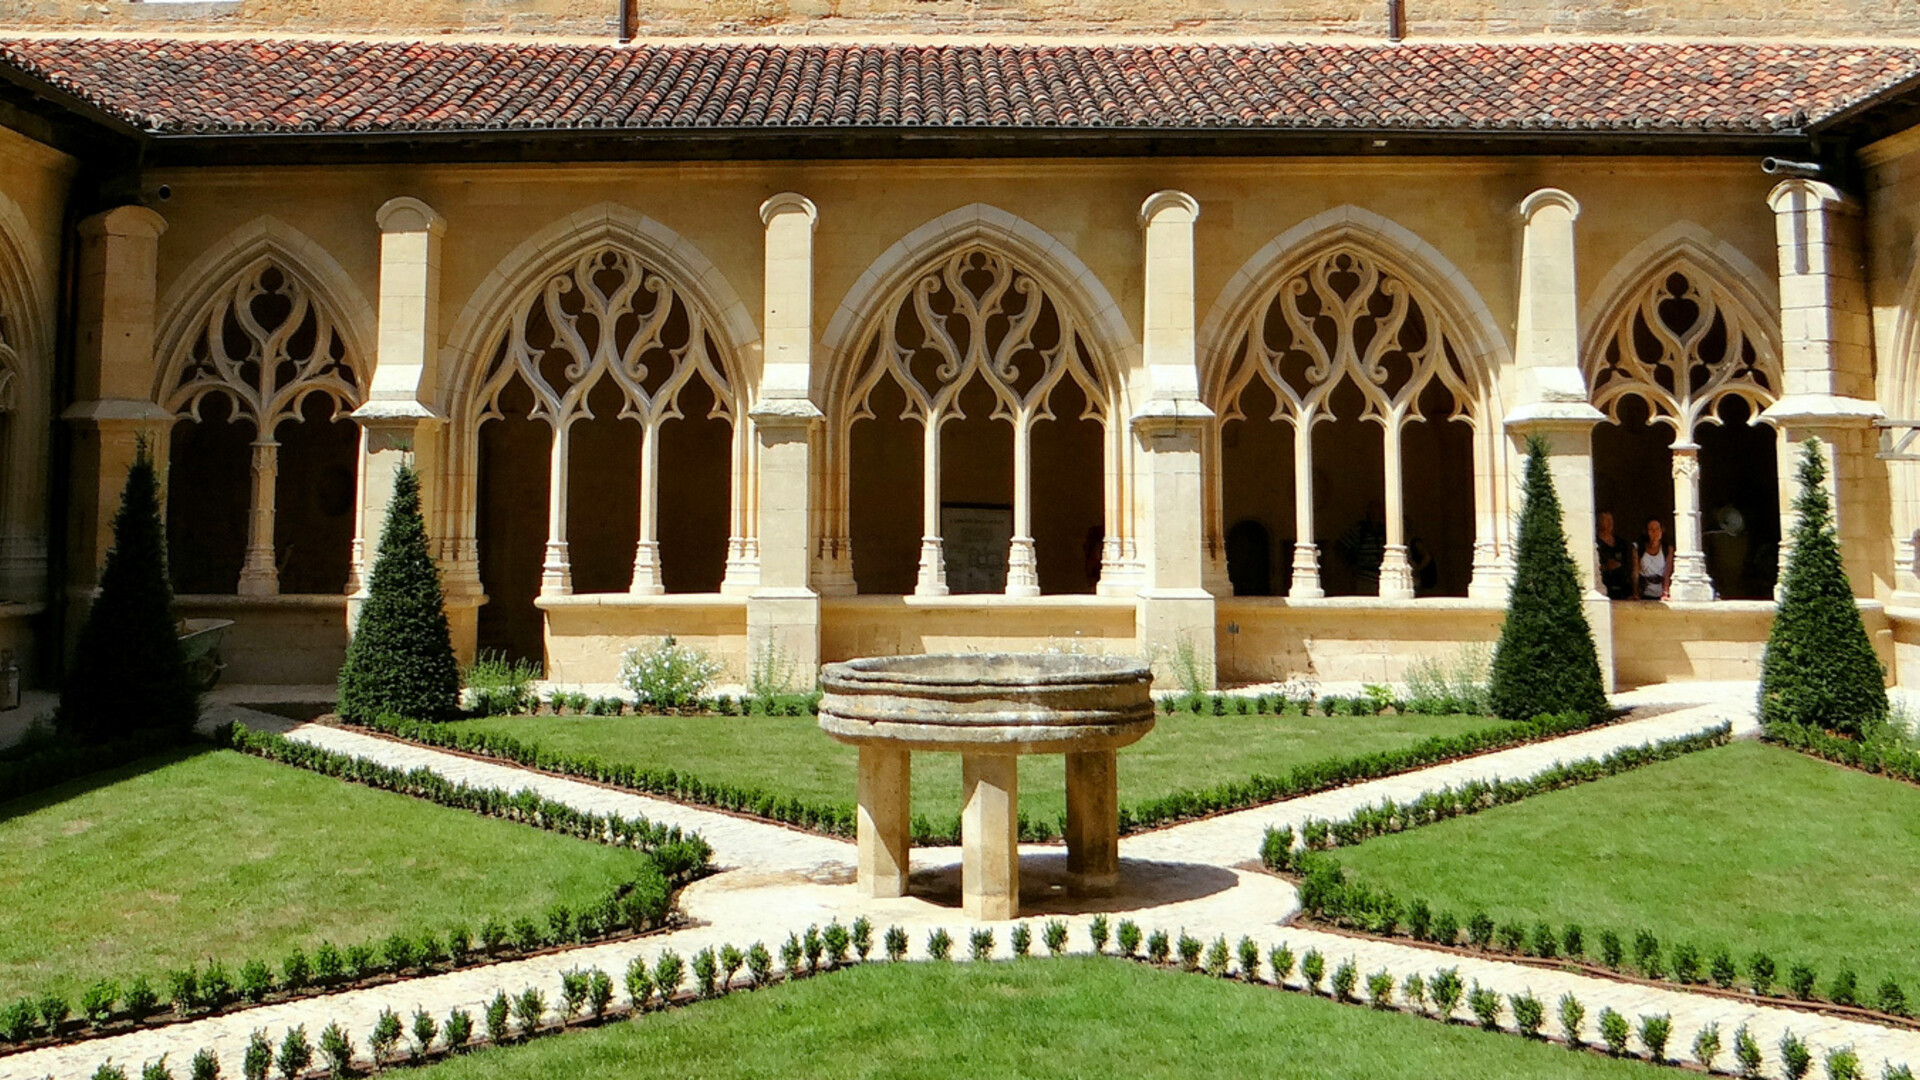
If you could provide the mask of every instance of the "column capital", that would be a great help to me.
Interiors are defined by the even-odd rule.
[[[108,236],[156,239],[167,230],[168,224],[160,214],[145,206],[136,204],[117,207],[91,216],[82,220],[77,227],[81,236],[89,238]]]
[[[1537,431],[1588,430],[1606,419],[1605,415],[1595,407],[1583,400],[1579,401],[1546,401],[1519,406],[1505,416],[1505,425],[1509,432],[1522,436]]]
[[[817,208],[813,202],[804,196],[794,192],[781,192],[770,197],[761,204],[759,212],[764,225],[771,225],[775,217],[798,213],[806,216],[810,228],[817,225],[818,215]]]
[[[1522,221],[1531,223],[1536,215],[1544,210],[1557,209],[1565,212],[1569,221],[1577,220],[1581,211],[1580,203],[1569,193],[1561,189],[1548,187],[1537,190],[1525,197],[1518,206],[1518,214]]]
[[[824,419],[824,414],[809,398],[782,398],[762,399],[754,404],[748,413],[758,429],[769,431],[784,428],[810,428]]]
[[[1131,417],[1131,424],[1136,433],[1148,437],[1190,429],[1198,430],[1216,417],[1216,412],[1196,398],[1153,398],[1144,403],[1141,409]]]
[[[402,196],[389,200],[376,211],[375,218],[382,233],[427,233],[435,237],[443,235],[446,229],[446,220],[425,203],[417,198]]]
[[[1199,203],[1190,195],[1179,190],[1167,189],[1152,193],[1144,200],[1139,212],[1139,221],[1142,228],[1164,221],[1170,223],[1191,224],[1197,221],[1200,214]]]

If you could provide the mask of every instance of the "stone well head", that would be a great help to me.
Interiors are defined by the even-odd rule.
[[[854,660],[825,667],[821,679],[820,727],[837,740],[856,745],[891,745],[905,750],[1013,754],[1042,754],[1113,750],[1136,742],[1152,729],[1155,716],[1150,691],[1152,677],[1147,663],[1134,658],[1061,654],[927,654]]]

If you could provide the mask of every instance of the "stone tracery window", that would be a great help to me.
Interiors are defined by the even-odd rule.
[[[1655,266],[1618,305],[1585,362],[1592,399],[1613,424],[1596,433],[1596,509],[1615,513],[1617,532],[1637,539],[1646,520],[1673,515],[1671,598],[1678,600],[1770,596],[1778,541],[1778,494],[1772,429],[1758,422],[1759,414],[1781,394],[1781,374],[1768,323],[1695,261],[1680,255]],[[1671,429],[1671,443],[1652,434],[1657,424]],[[1713,531],[1703,532],[1702,509],[1712,514]]]
[[[1040,280],[994,249],[971,245],[949,255],[913,279],[869,333],[851,381],[847,419],[859,440],[862,421],[902,421],[919,424],[921,501],[919,554],[913,590],[917,595],[996,591],[1030,597],[1048,591],[1093,591],[1108,546],[1103,535],[1103,484],[1084,484],[1085,473],[1101,468],[1100,434],[1107,428],[1109,395],[1072,313],[1050,296]],[[897,591],[864,569],[880,556],[868,546],[855,545],[854,561],[864,591]],[[994,531],[1003,492],[1010,496],[1005,534]],[[981,537],[1004,547],[1004,561],[981,550]],[[1036,528],[1036,482],[1047,510]],[[1041,453],[1048,457],[1037,478],[1034,461]],[[946,535],[955,528],[968,530],[966,539]],[[1077,429],[1091,421],[1094,439]]]
[[[295,576],[305,582],[325,581],[324,592],[345,586],[332,580],[336,562],[343,568],[351,540],[354,430],[344,419],[362,399],[363,383],[335,320],[312,288],[296,273],[269,256],[255,261],[204,304],[168,365],[159,403],[181,421],[172,437],[175,478],[191,481],[203,466],[232,480],[244,469],[247,499],[221,501],[233,484],[188,485],[194,497],[170,500],[171,545],[188,591],[226,591],[207,582],[231,580],[224,568],[201,575],[196,570],[214,547],[200,528],[220,516],[219,506],[244,507],[245,554],[238,569],[237,591],[245,596],[279,593],[286,564],[299,559]],[[235,456],[237,427],[219,431],[221,421],[251,429],[247,462],[212,463],[211,458]],[[302,502],[296,521],[281,521],[282,503]],[[281,452],[286,441],[298,469],[284,470]]]
[[[11,413],[17,406],[16,402],[19,360],[17,351],[11,343],[10,330],[7,315],[4,310],[0,310],[0,414]],[[0,445],[0,453],[4,453],[4,447]]]
[[[603,244],[581,254],[551,275],[511,313],[478,394],[480,423],[516,416],[545,420],[553,432],[548,458],[546,539],[540,567],[539,593],[548,596],[574,592],[576,546],[582,529],[592,529],[596,551],[605,535],[633,536],[621,586],[637,596],[668,592],[675,567],[662,568],[661,490],[678,488],[686,468],[663,468],[663,427],[673,420],[709,421],[724,426],[727,451],[694,455],[706,465],[733,466],[724,556],[729,574],[739,572],[743,553],[738,463],[744,447],[737,435],[737,395],[702,312],[667,277],[625,248]],[[670,533],[685,533],[685,519],[702,507],[676,504]],[[613,521],[611,508],[633,498],[631,520]],[[597,563],[589,576],[594,587],[608,583]],[[630,479],[614,491],[604,482],[623,473]],[[717,576],[691,591],[715,591],[720,583]],[[575,462],[576,445],[590,448],[589,455]]]
[[[1331,247],[1273,285],[1252,305],[1237,337],[1236,351],[1211,395],[1220,419],[1221,488],[1215,505],[1215,542],[1227,550],[1229,576],[1241,593],[1269,593],[1270,534],[1287,526],[1281,517],[1287,477],[1275,474],[1276,460],[1291,455],[1292,553],[1290,597],[1325,596],[1320,533],[1316,533],[1316,508],[1339,509],[1357,522],[1335,540],[1346,576],[1340,591],[1400,598],[1443,589],[1425,538],[1409,557],[1408,517],[1425,517],[1438,488],[1472,485],[1407,485],[1408,462],[1426,478],[1437,456],[1472,471],[1476,387],[1437,302],[1376,256],[1351,244]],[[1461,513],[1456,490],[1446,511],[1449,532],[1460,534],[1450,575],[1464,592],[1468,545],[1478,549],[1471,513]],[[1291,426],[1291,447],[1270,435],[1265,420]],[[1352,425],[1364,420],[1379,426],[1377,445]],[[1424,439],[1435,447],[1412,454],[1407,443]],[[1359,508],[1328,503],[1333,498],[1364,501]],[[1376,467],[1382,480],[1376,489],[1368,477]],[[1326,476],[1331,468],[1348,474],[1335,481]],[[1421,514],[1409,513],[1409,500],[1420,503]],[[1316,441],[1315,429],[1325,426],[1328,435]]]

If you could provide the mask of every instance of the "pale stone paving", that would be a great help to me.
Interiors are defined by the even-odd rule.
[[[428,766],[452,778],[513,790],[528,788],[587,811],[641,816],[698,830],[716,846],[716,863],[731,868],[685,889],[681,906],[695,925],[674,932],[231,1013],[223,1016],[0,1058],[0,1080],[88,1076],[108,1057],[134,1070],[164,1052],[178,1075],[201,1046],[215,1049],[228,1076],[239,1076],[240,1057],[252,1030],[264,1028],[276,1046],[288,1026],[304,1024],[311,1040],[333,1020],[349,1030],[364,1060],[367,1034],[382,1009],[391,1008],[406,1020],[422,1006],[439,1020],[457,1006],[479,1018],[493,994],[540,986],[550,1002],[549,1023],[557,1022],[561,971],[599,967],[619,980],[632,956],[653,960],[670,948],[686,959],[701,948],[764,942],[775,954],[788,933],[866,915],[875,924],[875,954],[888,925],[908,930],[911,958],[925,958],[930,931],[948,929],[956,961],[969,956],[969,925],[957,909],[956,848],[914,851],[915,897],[864,900],[846,880],[854,855],[851,844],[730,816],[398,743],[347,730],[309,725],[294,728],[295,738],[403,767]],[[1362,977],[1386,969],[1397,981],[1455,966],[1467,987],[1480,983],[1503,994],[1503,1026],[1514,1026],[1504,995],[1534,993],[1547,1008],[1546,1032],[1558,1034],[1557,1000],[1570,992],[1587,1007],[1583,1037],[1596,1042],[1599,1011],[1611,1006],[1637,1026],[1641,1015],[1669,1013],[1675,1023],[1668,1056],[1688,1061],[1694,1035],[1704,1023],[1719,1023],[1723,1046],[1719,1066],[1730,1067],[1734,1030],[1746,1023],[1765,1051],[1768,1077],[1781,1076],[1777,1043],[1789,1029],[1808,1041],[1818,1063],[1828,1048],[1852,1044],[1873,1076],[1886,1060],[1920,1062],[1920,1033],[1658,987],[1650,987],[1394,942],[1380,942],[1280,925],[1298,909],[1292,888],[1280,878],[1229,868],[1250,861],[1265,825],[1336,816],[1386,797],[1401,799],[1469,778],[1523,777],[1549,765],[1733,721],[1739,734],[1752,732],[1752,684],[1724,684],[1621,695],[1622,703],[1692,705],[1660,716],[1123,840],[1123,894],[1100,904],[1113,920],[1235,944],[1245,934],[1267,948],[1283,941],[1300,957],[1313,948],[1326,955],[1328,973],[1351,956]],[[1023,848],[1023,899],[1036,953],[1044,953],[1041,931],[1045,919],[1058,916],[1070,925],[1070,951],[1089,951],[1092,908],[1057,893],[1065,863],[1058,847]],[[1011,923],[997,923],[994,956],[1009,957]],[[1455,1017],[1471,1019],[1464,1000]]]

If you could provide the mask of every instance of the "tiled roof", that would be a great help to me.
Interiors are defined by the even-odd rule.
[[[936,46],[793,44],[616,45],[258,40],[35,39],[0,40],[0,60],[152,133],[309,132],[456,132],[527,129],[793,128],[1344,129],[1410,131],[1520,131],[1770,132],[1816,121],[1920,74],[1920,50],[1893,47],[1616,42],[1525,44],[940,45]]]

